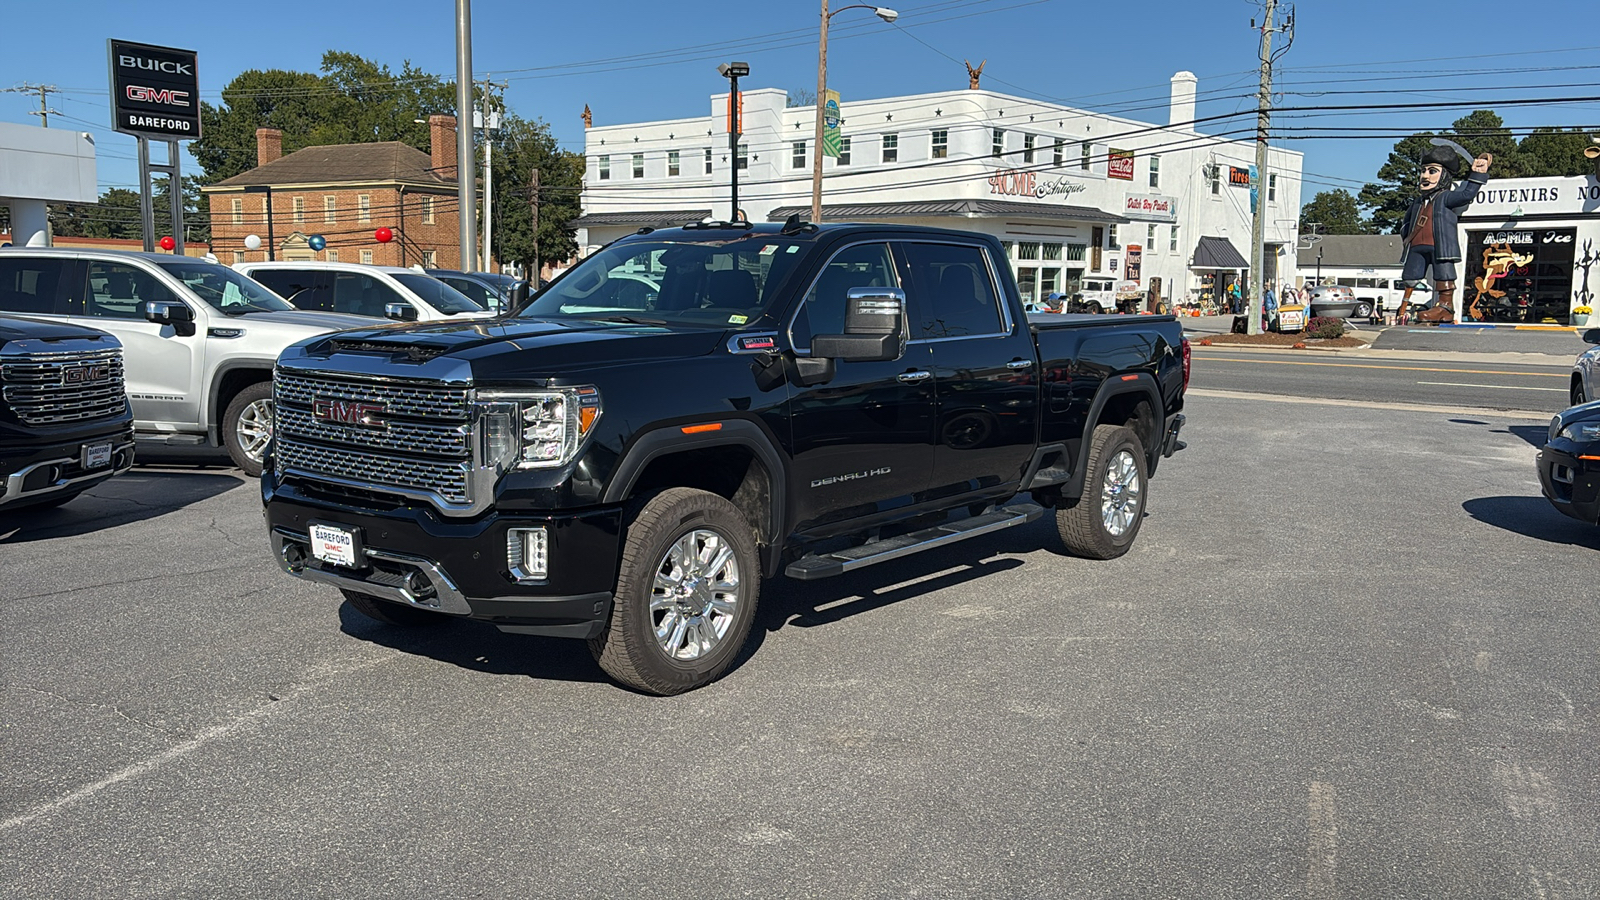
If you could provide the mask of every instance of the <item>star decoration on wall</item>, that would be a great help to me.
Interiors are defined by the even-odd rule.
[[[713,133],[713,131],[708,129],[706,133],[710,137]]]
[[[601,146],[604,146],[606,142],[604,141],[606,140],[602,139],[599,142]]]
[[[939,108],[934,111],[935,116],[942,116],[942,108]]]
[[[669,133],[669,140],[671,140],[675,139],[675,134],[673,134]]]
[[[636,136],[634,136],[633,140],[635,143],[639,142],[639,138]]]
[[[892,114],[886,114],[886,121],[892,121]]]
[[[728,156],[724,153],[721,158],[721,161],[725,163],[728,161]]]
[[[1033,122],[1035,118],[1033,114],[1029,114],[1029,122]]]

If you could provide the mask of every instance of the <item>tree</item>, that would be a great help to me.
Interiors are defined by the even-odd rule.
[[[1314,233],[1336,235],[1350,235],[1371,233],[1370,225],[1362,216],[1355,196],[1342,189],[1318,192],[1311,201],[1302,207],[1300,229],[1302,234]]]
[[[535,268],[541,263],[559,263],[571,258],[576,251],[575,231],[567,225],[581,214],[580,197],[584,167],[583,155],[560,150],[544,121],[528,121],[508,112],[496,137],[494,164],[495,190],[495,253],[500,260],[516,262],[526,268]],[[531,174],[535,168],[539,170],[537,261],[534,257],[533,202]]]
[[[123,188],[113,188],[103,192],[95,204],[56,204],[51,206],[49,212],[53,233],[62,237],[87,237],[140,240],[143,236],[138,191]],[[183,182],[185,241],[208,242],[210,238],[209,208],[201,202],[199,178],[185,175]],[[169,192],[166,178],[154,181],[153,194],[155,238],[172,233]]]
[[[815,91],[801,88],[787,94],[786,108],[814,108],[816,104],[816,96]]]
[[[1592,145],[1588,134],[1580,129],[1537,128],[1519,143],[1519,152],[1526,175],[1535,177],[1542,176],[1572,176],[1589,174],[1593,169],[1593,163],[1584,156],[1584,149]]]
[[[1527,174],[1516,140],[1499,115],[1491,110],[1477,110],[1455,121],[1448,136],[1459,143],[1475,157],[1487,153],[1495,157],[1491,171],[1495,177],[1522,177]],[[1466,174],[1463,160],[1463,176]]]
[[[1377,182],[1367,184],[1360,191],[1358,201],[1360,205],[1371,209],[1369,228],[1372,233],[1398,233],[1411,200],[1419,190],[1418,176],[1420,167],[1418,162],[1431,146],[1429,140],[1436,135],[1430,132],[1421,132],[1402,139],[1395,144],[1386,161],[1377,172]]]

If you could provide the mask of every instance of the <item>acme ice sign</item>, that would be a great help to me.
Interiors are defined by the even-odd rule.
[[[120,132],[161,139],[198,139],[201,135],[198,75],[195,51],[110,39],[108,43],[108,61],[111,84],[113,129]]]

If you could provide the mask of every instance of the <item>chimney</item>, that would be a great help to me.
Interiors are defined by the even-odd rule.
[[[429,115],[431,166],[435,174],[443,180],[452,181],[457,179],[456,133],[456,120],[453,115]]]
[[[258,166],[262,166],[277,160],[283,156],[282,149],[282,130],[263,127],[256,130]]]
[[[1197,78],[1192,72],[1180,71],[1171,78],[1171,95],[1169,119],[1169,126],[1189,131],[1194,131],[1197,88]]]

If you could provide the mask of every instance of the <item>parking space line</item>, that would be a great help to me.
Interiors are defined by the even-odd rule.
[[[1318,900],[1335,897],[1335,877],[1338,843],[1335,788],[1330,784],[1314,781],[1310,785],[1308,795],[1308,866],[1306,880],[1306,897]]]

